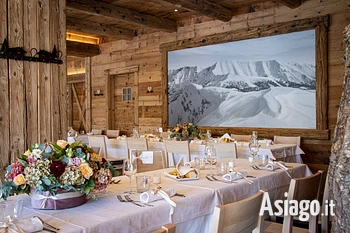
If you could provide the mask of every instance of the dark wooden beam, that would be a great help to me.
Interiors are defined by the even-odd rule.
[[[67,18],[66,20],[67,30],[69,31],[81,33],[91,34],[103,36],[110,36],[114,38],[124,39],[131,40],[135,35],[135,31],[127,29],[120,28],[112,25],[108,25],[100,23],[91,22],[89,21],[71,18]]]
[[[278,2],[288,7],[293,9],[299,7],[301,4],[301,0],[275,0]]]
[[[107,18],[116,20],[128,23],[135,25],[142,26],[159,29],[169,32],[175,32],[177,29],[176,22],[162,17],[157,17],[132,10],[105,3],[95,0],[66,0],[66,8],[73,10],[77,12],[81,12],[92,15],[98,16],[102,16]]]
[[[160,3],[163,2],[171,3],[175,7],[180,7],[187,10],[198,13],[199,14],[207,16],[211,18],[216,19],[227,22],[231,20],[232,16],[232,11],[229,9],[213,1],[203,0],[157,0],[155,1]]]
[[[67,55],[67,56],[84,57],[90,57],[95,56],[100,54],[99,47],[99,45],[91,44],[84,43],[71,41],[67,41],[66,45]]]

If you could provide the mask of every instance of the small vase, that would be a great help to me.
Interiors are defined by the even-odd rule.
[[[87,202],[86,193],[67,191],[63,190],[59,190],[55,196],[51,195],[48,191],[41,194],[35,189],[31,189],[31,204],[34,209],[40,209],[55,210],[62,209],[71,208],[82,205],[83,204]]]

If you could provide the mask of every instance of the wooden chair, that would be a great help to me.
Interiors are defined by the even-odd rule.
[[[311,176],[300,178],[293,178],[290,184],[288,194],[287,201],[295,200],[299,202],[303,200],[319,200],[320,188],[322,179],[323,171],[319,171]],[[277,232],[288,233],[316,233],[317,231],[318,216],[310,216],[309,221],[309,229],[299,228],[293,226],[293,221],[294,217],[289,215],[284,217],[283,224],[268,222],[266,221],[264,225],[266,226],[264,232],[269,233]]]
[[[249,142],[251,138],[251,135],[241,135],[231,134],[231,138],[236,140],[238,141],[242,141]]]
[[[148,150],[147,139],[145,138],[126,138],[126,150],[128,153],[129,159],[131,154],[130,153],[131,150]]]
[[[176,227],[174,224],[169,224],[171,223],[167,224],[163,226],[162,227],[162,228],[155,231],[152,233],[175,233]]]
[[[292,137],[286,136],[274,136],[274,144],[295,144],[299,146],[300,146],[301,142],[301,137],[299,136]]]
[[[108,158],[108,156],[106,146],[106,136],[102,135],[98,135],[96,136],[88,136],[89,146],[93,148],[95,151],[97,153],[102,157],[106,159]]]
[[[102,130],[93,129],[92,128],[91,133],[93,133],[93,135],[102,135]]]
[[[189,142],[187,141],[178,141],[168,140],[166,141],[165,142],[165,153],[167,158],[168,156],[168,154],[171,153],[172,160],[174,164],[174,167],[176,164],[174,154],[184,154],[186,157],[184,162],[189,162],[190,160],[190,151]]]
[[[263,216],[259,216],[260,208],[262,204],[263,196],[266,193],[263,191],[259,191],[258,193],[250,197],[240,201],[223,205],[216,206],[214,210],[210,233],[241,233],[262,232],[263,228]]]
[[[153,152],[153,164],[144,164],[141,159],[138,159],[137,162],[137,173],[145,172],[155,170],[162,169],[167,167],[167,162],[163,151],[151,151],[149,152]],[[144,151],[132,151],[132,153],[136,153],[137,154],[133,156],[139,157]]]
[[[109,138],[117,138],[119,135],[119,130],[107,130],[106,132],[106,136]]]
[[[234,143],[214,143],[213,145],[216,151],[217,159],[228,158],[237,158],[237,153],[236,144]]]

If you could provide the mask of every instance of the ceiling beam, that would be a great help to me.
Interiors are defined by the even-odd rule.
[[[232,16],[232,11],[229,9],[213,1],[203,0],[155,0],[158,2],[164,2],[170,3],[175,6],[174,7],[178,8],[182,8],[199,14],[202,15],[208,16],[208,17],[226,22],[231,20]]]
[[[100,54],[99,47],[99,45],[84,43],[72,41],[68,41],[67,39],[66,44],[66,46],[67,56],[84,57],[90,57],[95,56]]]
[[[107,4],[96,0],[66,0],[66,8],[75,11],[97,16],[102,16],[107,18],[116,20],[140,26],[154,28],[169,32],[175,32],[177,29],[176,22],[162,17],[157,17],[132,10],[116,6],[111,4]]]
[[[278,2],[292,9],[299,7],[301,4],[301,0],[275,0]]]
[[[120,28],[112,25],[108,25],[100,23],[92,22],[84,20],[77,19],[71,18],[66,18],[67,31],[68,30],[69,31],[81,33],[91,34],[103,36],[108,36],[115,37],[121,39],[131,40],[135,35],[135,31],[127,29]]]

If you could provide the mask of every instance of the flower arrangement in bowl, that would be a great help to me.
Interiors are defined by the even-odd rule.
[[[198,138],[196,139],[201,139],[203,132],[202,130],[198,129],[198,127],[192,123],[186,122],[182,122],[184,123],[178,124],[172,129],[171,128],[171,133],[170,138],[174,138],[179,141],[182,140],[186,140],[193,139]]]
[[[53,197],[56,201],[61,193],[71,193],[65,196],[71,198],[83,196],[86,200],[86,195],[95,190],[104,190],[110,182],[113,176],[117,175],[117,172],[108,161],[101,157],[91,148],[83,144],[79,141],[70,144],[64,140],[60,140],[55,143],[35,144],[30,147],[26,152],[18,157],[6,170],[5,181],[3,184],[3,198],[6,200],[9,195],[24,193],[36,195],[35,199],[43,199],[47,202],[48,197]],[[57,203],[54,203],[54,209],[57,209]],[[32,207],[33,205],[33,196],[32,198]],[[62,207],[66,206],[63,203]]]

